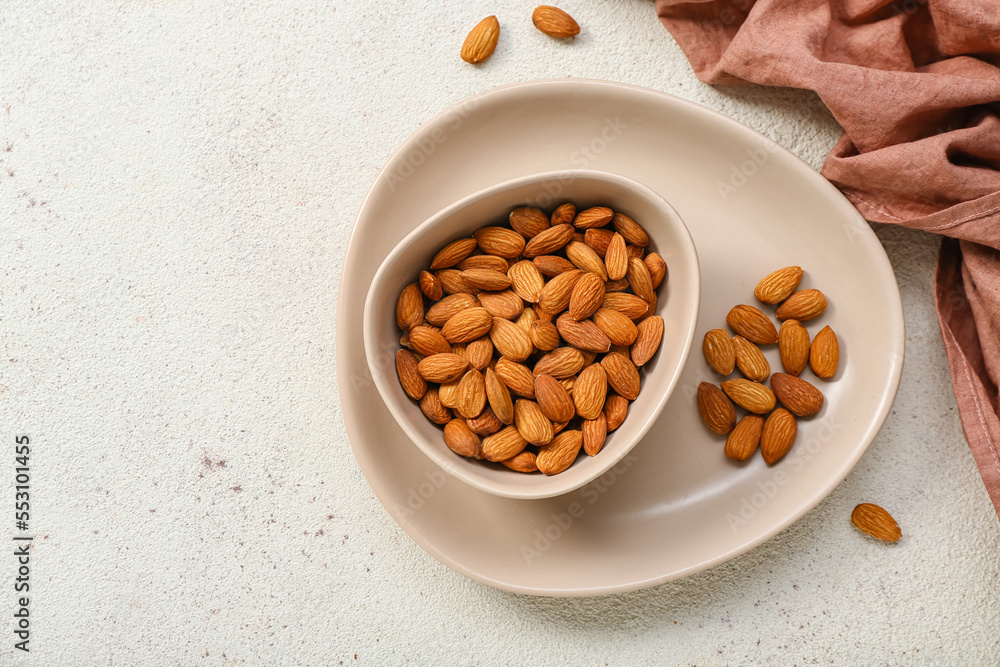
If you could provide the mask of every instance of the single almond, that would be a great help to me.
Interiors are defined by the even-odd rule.
[[[708,364],[719,374],[725,376],[731,374],[735,367],[736,359],[735,347],[732,339],[724,329],[712,329],[706,333],[703,342],[703,353]]]
[[[478,302],[477,298],[471,294],[463,293],[457,293],[446,296],[431,306],[428,310],[426,315],[426,319],[429,324],[440,327],[444,325],[450,318],[462,310],[476,306]]]
[[[606,293],[601,307],[619,311],[634,321],[640,319],[650,313],[651,304],[636,295],[622,292],[617,292],[613,293]]]
[[[567,13],[563,10],[553,6],[542,5],[536,7],[532,14],[532,21],[536,28],[550,37],[561,39],[567,39],[579,34],[580,28],[577,22]]]
[[[779,320],[794,319],[801,322],[815,318],[824,312],[828,305],[825,296],[817,289],[806,289],[794,293],[777,308],[775,315]]]
[[[576,241],[571,241],[566,247],[567,258],[576,266],[581,270],[597,274],[600,278],[602,283],[608,279],[608,274],[604,263],[596,251],[585,243]]]
[[[628,244],[644,248],[649,242],[648,236],[639,224],[630,217],[620,212],[616,212],[612,221],[615,230],[624,237]]]
[[[480,228],[473,234],[480,249],[487,254],[494,255],[508,259],[518,257],[525,248],[525,240],[523,236],[508,228],[492,226]]]
[[[510,212],[509,218],[509,222],[513,230],[519,233],[527,239],[534,237],[539,233],[550,227],[550,223],[549,216],[539,209],[532,207],[519,207]]]
[[[752,306],[741,304],[731,309],[726,318],[727,323],[736,332],[752,342],[760,344],[771,344],[777,342],[777,331],[774,325],[768,317],[758,309]]]
[[[530,334],[532,326],[539,321],[539,319],[534,309],[534,308],[529,307],[524,309],[516,321],[517,324],[523,329]]]
[[[713,384],[706,382],[701,382],[697,390],[697,400],[700,414],[707,427],[713,432],[719,435],[727,435],[736,424],[737,416],[732,402],[720,388]]]
[[[426,326],[422,325],[412,328],[409,334],[410,342],[411,347],[421,355],[426,357],[435,354],[452,352],[451,346],[439,330]]]
[[[789,266],[773,272],[763,278],[757,285],[753,294],[762,302],[768,304],[777,304],[788,298],[797,288],[803,276],[803,270],[797,266]]]
[[[613,345],[624,346],[630,346],[635,342],[638,335],[638,330],[634,322],[622,313],[618,311],[600,307],[593,315],[593,321],[609,339]]]
[[[595,419],[586,419],[582,421],[581,426],[583,441],[583,450],[590,456],[596,456],[600,451],[605,443],[607,434],[607,418],[602,410]]]
[[[604,411],[607,421],[607,431],[611,432],[618,428],[627,416],[628,411],[629,401],[623,397],[612,391],[608,393],[607,397],[605,401]]]
[[[395,363],[399,381],[406,394],[414,400],[420,400],[425,394],[428,388],[427,383],[418,370],[418,360],[412,351],[400,349],[396,352]]]
[[[809,359],[810,366],[817,377],[825,379],[831,378],[836,374],[839,360],[839,345],[837,337],[831,327],[825,326],[813,339],[810,350]]]
[[[887,542],[897,542],[902,536],[901,529],[891,515],[883,508],[877,505],[869,503],[862,503],[855,507],[850,518],[858,529],[872,537]]]
[[[579,212],[574,219],[573,224],[577,229],[586,229],[603,227],[610,223],[615,213],[610,208],[604,207],[592,207]]]
[[[455,268],[461,271],[476,269],[489,269],[503,273],[507,272],[510,266],[507,259],[493,255],[481,254],[477,255],[471,255],[460,262]]]
[[[453,267],[457,265],[470,255],[477,246],[477,241],[473,238],[462,238],[448,244],[435,255],[430,264],[429,269],[434,271]]]
[[[492,316],[512,320],[520,316],[524,308],[524,302],[520,296],[511,290],[504,290],[495,292],[483,292],[478,295],[480,303]]]
[[[499,317],[493,317],[493,325],[489,334],[495,348],[502,356],[517,362],[525,361],[534,351],[533,345],[527,333],[515,323]]]
[[[545,284],[544,278],[535,264],[527,260],[523,260],[512,265],[507,272],[514,292],[522,299],[530,303],[536,303]]]
[[[562,224],[552,226],[533,237],[523,248],[524,257],[530,259],[543,255],[549,255],[563,248],[572,239],[574,232],[573,226],[569,224]]]
[[[738,422],[728,437],[725,446],[725,453],[729,458],[739,461],[745,461],[750,458],[757,448],[760,441],[764,420],[761,416],[754,414],[747,414]]]
[[[764,425],[761,437],[761,453],[766,463],[773,465],[782,459],[788,452],[792,446],[797,435],[797,423],[793,415],[783,408],[776,408],[768,417]]]
[[[444,441],[451,450],[462,456],[472,458],[482,458],[482,450],[480,438],[469,428],[464,419],[453,419],[444,426]]]
[[[459,379],[469,367],[467,360],[457,354],[449,353],[442,353],[426,357],[417,363],[417,370],[420,376],[428,382],[447,383]]]
[[[808,331],[797,320],[789,319],[783,322],[779,331],[778,345],[781,362],[786,373],[797,377],[805,368],[808,363],[810,354],[810,343]]]
[[[796,416],[805,417],[817,414],[823,406],[824,398],[820,390],[805,380],[792,375],[781,373],[774,373],[771,377],[771,386],[776,397],[787,410]]]
[[[554,438],[553,423],[545,416],[536,402],[526,399],[518,399],[515,404],[515,425],[522,436],[528,443],[540,446],[548,443]]]
[[[757,346],[740,335],[736,335],[733,340],[736,356],[737,366],[746,378],[758,382],[762,382],[770,376],[770,364]]]
[[[447,408],[454,410],[457,408],[458,398],[458,386],[462,375],[452,381],[441,383],[438,387],[438,394],[440,403]]]
[[[593,249],[602,259],[606,258],[607,249],[615,233],[610,230],[602,228],[592,228],[586,230],[584,237],[584,242]]]
[[[655,296],[650,275],[648,269],[643,261],[637,258],[631,258],[629,262],[627,274],[627,280],[634,294],[639,296],[649,303],[651,303],[655,300]]]
[[[736,404],[752,413],[765,414],[774,409],[776,401],[775,395],[770,388],[759,383],[741,378],[726,381],[721,384],[723,390]],[[772,378],[773,387],[773,378],[780,374],[775,374]]]
[[[535,377],[535,392],[536,400],[543,414],[554,423],[567,422],[573,418],[575,414],[574,402],[565,388],[553,376],[546,374]]]
[[[478,338],[488,333],[493,325],[494,318],[484,307],[474,307],[459,311],[445,322],[440,332],[450,343],[465,343]]]
[[[604,257],[605,264],[607,269],[608,275],[611,280],[622,280],[627,275],[629,259],[626,248],[626,243],[624,237],[619,233],[615,232],[612,237]]]
[[[574,384],[572,399],[575,406],[575,413],[586,420],[596,419],[603,409],[607,395],[608,385],[607,375],[601,364],[592,363],[581,372]]]
[[[516,395],[531,399],[535,399],[534,390],[534,374],[524,365],[501,356],[496,363],[494,369],[497,375],[504,383],[507,388]],[[495,412],[503,419],[496,406],[491,404]]]
[[[569,304],[573,288],[579,278],[584,274],[579,269],[559,274],[547,282],[539,295],[538,306],[541,310],[551,314],[556,314],[566,310]]]
[[[536,364],[533,371],[534,375],[549,374],[557,379],[561,379],[575,375],[581,371],[584,365],[584,359],[580,350],[572,347],[558,347],[540,358]]]
[[[487,335],[467,343],[465,349],[461,354],[470,364],[475,369],[482,371],[489,365],[492,360],[494,348],[492,342]]]
[[[626,248],[626,252],[630,260],[633,259],[637,259],[644,260],[645,249],[644,246],[629,244]]]
[[[504,273],[490,269],[469,269],[460,273],[462,279],[467,285],[488,291],[498,291],[505,290],[511,286],[511,279]]]
[[[658,349],[662,340],[664,329],[664,322],[661,316],[653,316],[645,317],[637,326],[637,337],[631,348],[631,360],[637,367],[641,367],[651,359]]]
[[[600,362],[607,375],[608,384],[613,388],[616,393],[632,401],[638,396],[640,389],[640,379],[637,368],[629,358],[621,354],[615,353],[608,353]]]
[[[442,404],[440,400],[437,388],[429,387],[424,395],[420,400],[420,406],[422,411],[429,420],[434,423],[440,425],[448,423],[452,418],[451,410]]]
[[[460,56],[466,62],[472,64],[480,64],[489,58],[495,50],[498,42],[500,27],[496,16],[488,16],[482,20],[470,31],[463,44]]]
[[[462,272],[457,269],[441,269],[436,272],[435,276],[441,284],[443,291],[447,294],[466,293],[474,295],[481,293],[481,289],[474,286],[466,282],[462,278]]]
[[[472,369],[466,372],[461,379],[458,386],[457,409],[461,416],[471,420],[481,414],[486,404],[486,395],[483,375],[478,370]]]
[[[547,352],[552,350],[559,346],[561,340],[556,326],[550,322],[536,322],[531,325],[529,332],[529,336],[534,346],[539,350]]]
[[[611,341],[603,331],[591,320],[576,321],[568,312],[559,316],[556,322],[556,326],[559,334],[567,343],[581,351],[600,353],[606,352],[610,349]]]
[[[665,262],[657,252],[651,252],[643,259],[651,276],[653,290],[657,289],[664,281],[667,277],[668,272],[668,268]]]
[[[507,459],[500,462],[508,468],[517,472],[528,473],[539,471],[536,464],[536,454],[530,450],[525,450],[509,459]]]
[[[555,255],[541,255],[533,258],[532,262],[543,276],[553,277],[562,273],[569,271],[576,270],[576,267],[568,260],[563,257]]]
[[[404,288],[397,299],[396,310],[396,318],[399,328],[405,332],[409,332],[412,328],[421,324],[424,319],[423,296],[418,283],[412,283]]]
[[[550,219],[550,222],[552,226],[563,224],[571,224],[576,214],[576,208],[574,204],[569,201],[558,206],[553,212]]]
[[[586,272],[576,281],[571,292],[569,304],[569,313],[575,320],[585,320],[595,313],[600,307],[605,294],[605,282],[597,274]]]
[[[493,369],[487,367],[484,377],[484,386],[490,407],[498,419],[505,424],[512,424],[514,417],[514,409],[512,400],[506,384]]]
[[[420,272],[418,282],[421,291],[429,300],[434,301],[440,300],[444,295],[443,288],[439,279],[431,272],[425,270]]]
[[[523,451],[528,444],[519,431],[516,426],[511,425],[483,439],[482,444],[483,458],[489,461],[499,462],[510,459]]]
[[[578,430],[571,430],[562,432],[555,436],[547,446],[541,447],[536,457],[536,464],[539,470],[547,475],[553,475],[564,471],[570,467],[577,457],[581,449],[583,442],[582,432]]]
[[[499,431],[504,425],[499,419],[490,407],[486,407],[477,417],[466,420],[468,427],[474,433],[480,436],[490,435]]]

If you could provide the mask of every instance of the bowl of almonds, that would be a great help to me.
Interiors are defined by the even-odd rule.
[[[488,493],[519,499],[548,498],[577,489],[615,466],[642,439],[671,395],[692,345],[700,299],[700,266],[690,234],[676,211],[657,193],[627,177],[591,170],[564,170],[527,176],[489,187],[447,207],[418,226],[391,251],[377,271],[367,294],[363,326],[367,362],[378,391],[406,435],[434,462],[455,477]]]

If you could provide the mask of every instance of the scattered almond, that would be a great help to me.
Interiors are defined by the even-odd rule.
[[[782,459],[790,449],[797,435],[797,423],[794,416],[783,408],[777,408],[768,417],[764,424],[761,439],[761,453],[766,463],[773,465]]]
[[[761,280],[757,285],[753,294],[762,302],[768,304],[777,304],[788,298],[797,288],[803,276],[803,270],[797,266],[790,266],[773,272]]]
[[[808,363],[810,354],[810,343],[808,331],[797,320],[789,319],[783,322],[779,331],[778,347],[783,368],[787,374],[798,376],[805,368]]]
[[[788,411],[797,416],[806,417],[817,414],[823,406],[824,398],[820,390],[805,380],[792,375],[781,373],[774,373],[771,377],[771,386],[776,397]]]
[[[762,384],[745,379],[739,378],[722,382],[722,389],[736,404],[752,413],[761,414],[767,413],[774,409],[776,401],[775,395],[772,390]],[[773,387],[773,377],[781,374],[776,374],[771,378]]]
[[[779,320],[794,319],[801,322],[815,318],[824,312],[827,307],[827,300],[820,290],[812,289],[806,289],[794,293],[779,306],[775,314]]]
[[[858,529],[875,538],[887,542],[896,542],[901,538],[902,534],[898,524],[888,512],[880,506],[869,503],[862,503],[855,507],[851,516],[851,520]]]
[[[831,378],[836,374],[839,360],[839,346],[837,337],[830,326],[825,326],[814,338],[810,349],[809,360],[810,365],[816,376],[825,379]]]
[[[758,347],[740,335],[736,335],[733,340],[736,356],[736,362],[739,369],[747,379],[758,382],[762,382],[770,376],[770,365]]]
[[[700,413],[705,424],[710,430],[719,435],[727,435],[736,424],[737,416],[732,402],[720,388],[713,384],[707,382],[703,382],[698,385],[697,400]]]
[[[734,331],[750,341],[760,344],[771,344],[777,342],[778,336],[774,325],[766,315],[758,309],[752,306],[741,304],[732,308],[726,318],[728,324]]]
[[[729,458],[739,461],[746,461],[756,450],[760,441],[764,420],[761,416],[754,414],[746,414],[737,424],[728,437],[725,446],[725,453]]]
[[[460,55],[463,60],[471,64],[480,64],[489,58],[497,46],[500,28],[499,23],[496,16],[488,16],[481,21],[470,31],[463,44]]]
[[[703,353],[708,364],[719,374],[725,376],[731,374],[735,367],[736,359],[735,346],[732,339],[724,329],[714,329],[707,332],[703,341]]]

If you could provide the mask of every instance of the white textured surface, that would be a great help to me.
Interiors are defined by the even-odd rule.
[[[591,599],[534,599],[492,590],[449,571],[415,546],[375,501],[350,453],[334,387],[334,311],[340,264],[354,215],[379,168],[408,133],[444,106],[494,85],[538,77],[571,76],[613,79],[667,91],[729,114],[787,146],[817,168],[838,132],[814,95],[794,90],[714,89],[698,83],[646,0],[563,3],[585,30],[575,43],[555,43],[530,27],[531,3],[334,3],[309,0],[250,7],[203,1],[169,3],[87,3],[70,11],[54,1],[0,6],[0,241],[4,259],[0,295],[2,444],[25,432],[34,441],[32,653],[16,659],[41,665],[132,664],[727,664],[774,659],[790,664],[998,664],[1000,528],[961,433],[930,295],[937,239],[906,230],[878,229],[899,276],[908,326],[906,367],[895,409],[869,453],[833,495],[791,528],[751,553],[702,574],[638,593]],[[875,544],[852,529],[848,513],[861,500],[885,505],[905,531],[898,545]],[[456,57],[465,32],[490,11],[498,14],[504,29],[496,55],[477,70]],[[0,567],[2,662],[12,662],[13,560]]]

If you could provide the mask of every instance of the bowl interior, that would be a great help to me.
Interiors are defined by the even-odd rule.
[[[365,303],[364,338],[369,367],[377,388],[396,420],[417,446],[443,469],[481,490],[510,498],[544,498],[566,493],[588,483],[617,464],[648,430],[670,396],[691,347],[697,317],[700,293],[700,275],[697,254],[687,228],[672,207],[651,189],[621,176],[587,170],[568,170],[534,175],[509,181],[468,196],[422,223],[392,250],[374,277]],[[395,320],[395,302],[401,290],[415,280],[441,246],[487,225],[504,225],[511,209],[529,204],[548,211],[564,201],[571,201],[580,209],[603,204],[634,218],[650,236],[650,249],[659,253],[668,265],[668,277],[659,288],[657,313],[664,319],[664,336],[658,353],[641,369],[642,389],[637,399],[630,404],[628,418],[609,436],[601,452],[592,458],[583,453],[569,469],[557,475],[521,474],[494,463],[460,457],[444,445],[441,428],[431,423],[403,391],[396,376],[394,360],[401,334]]]

